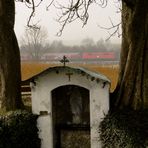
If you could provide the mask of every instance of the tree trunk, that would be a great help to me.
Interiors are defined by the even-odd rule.
[[[117,87],[115,91],[116,99],[114,103],[114,105],[118,108],[129,107],[136,110],[141,109],[148,108],[148,0],[122,0],[122,47],[120,61],[121,59],[120,66],[120,70],[118,83]]]
[[[14,0],[0,0],[0,108],[7,110],[13,110],[22,107],[21,95],[20,90],[21,79],[20,66],[20,56],[19,49],[16,37],[14,32],[14,28],[15,12]]]

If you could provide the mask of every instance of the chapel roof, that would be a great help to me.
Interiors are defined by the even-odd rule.
[[[80,74],[84,76],[90,77],[91,80],[95,80],[94,79],[97,81],[101,80],[106,82],[111,83],[111,82],[106,76],[101,74],[97,72],[91,71],[85,68],[80,67],[76,67],[62,66],[54,66],[56,67],[52,67],[48,68],[45,70],[37,74],[26,80],[24,81],[31,81],[47,74],[48,73],[55,71],[57,73],[63,72],[63,71],[67,72]]]

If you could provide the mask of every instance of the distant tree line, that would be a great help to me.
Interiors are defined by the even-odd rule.
[[[119,43],[112,43],[109,41],[105,41],[102,39],[100,39],[96,42],[94,42],[94,40],[90,38],[87,38],[83,39],[79,45],[75,44],[76,45],[66,45],[60,40],[55,40],[50,43],[51,42],[46,39],[48,38],[47,31],[44,29],[34,29],[29,28],[31,29],[26,29],[26,31],[24,35],[21,40],[21,48],[20,48],[22,60],[28,61],[26,60],[40,61],[42,58],[42,56],[47,54],[54,53],[79,53],[81,54],[85,52],[114,52],[116,56],[116,60],[118,61],[119,60],[120,48],[121,48]]]

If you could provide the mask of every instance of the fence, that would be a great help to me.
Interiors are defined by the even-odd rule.
[[[31,96],[31,89],[29,83],[30,82],[22,82],[21,87],[21,95],[24,96]]]

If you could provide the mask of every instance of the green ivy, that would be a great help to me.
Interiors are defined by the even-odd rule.
[[[18,110],[10,113],[4,116],[0,116],[0,148],[40,148],[40,140],[38,137],[38,130],[36,124],[37,116],[25,111]]]
[[[102,142],[103,148],[146,148],[148,145],[148,110],[140,111],[135,111],[127,109],[123,110],[119,110],[112,113],[109,113],[101,123],[99,128],[101,136],[100,139]]]

